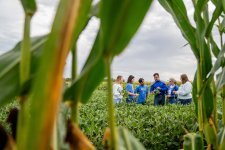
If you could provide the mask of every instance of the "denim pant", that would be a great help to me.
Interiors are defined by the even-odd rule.
[[[165,95],[155,95],[154,100],[154,104],[155,106],[160,105],[164,105],[165,103]]]
[[[176,101],[175,97],[169,97],[169,104],[175,104],[176,102]]]
[[[114,99],[114,103],[116,103],[117,104],[122,102],[122,99],[118,98],[119,99]]]
[[[186,105],[191,104],[192,100],[192,98],[188,99],[179,99],[178,102],[179,103],[183,105]]]

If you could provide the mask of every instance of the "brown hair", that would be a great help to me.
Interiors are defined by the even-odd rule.
[[[118,75],[116,81],[120,81],[122,78],[122,76],[120,75]]]
[[[134,77],[135,76],[131,75],[128,77],[127,83],[131,83],[131,82]]]
[[[186,83],[188,80],[189,82],[189,80],[186,74],[182,74],[181,76],[181,80],[182,84]]]
[[[159,73],[154,73],[153,75],[155,78],[156,75],[159,76]]]

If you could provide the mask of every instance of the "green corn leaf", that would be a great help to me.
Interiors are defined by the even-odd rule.
[[[224,60],[225,46],[224,44],[224,46],[218,55],[217,59],[215,63],[210,72],[210,74],[214,75],[217,70],[221,67],[222,67],[222,63]]]
[[[209,38],[209,39],[211,46],[212,51],[214,56],[215,56],[217,59],[220,52],[220,50],[217,45],[212,36],[211,34]]]
[[[122,127],[118,128],[119,138],[119,149],[124,150],[145,150],[144,146],[140,143],[140,141],[133,136],[126,128],[120,128]]]
[[[184,150],[204,150],[204,146],[202,137],[201,136],[201,135],[194,133],[189,133],[185,135],[184,136],[184,142],[183,144]]]
[[[214,107],[212,106],[214,105],[213,100],[213,96],[212,91],[209,83],[208,87],[207,85],[203,93],[203,100],[204,98],[203,105],[203,110],[205,111],[204,115],[207,122],[208,119],[206,118],[210,118],[211,115]]]
[[[225,148],[225,127],[224,127],[220,128],[220,129],[217,136],[218,138],[218,150],[224,150]]]
[[[73,33],[75,27],[75,21],[78,16],[80,1],[68,0],[67,1],[61,0],[58,7],[52,27],[51,31],[48,37],[43,50],[40,61],[33,87],[29,98],[27,99],[29,100],[25,105],[26,109],[30,108],[30,117],[27,118],[26,123],[24,134],[27,135],[23,137],[19,141],[20,149],[28,150],[31,149],[50,149],[51,145],[52,137],[52,130],[54,126],[56,121],[56,117],[60,103],[61,99],[61,95],[63,84],[63,74],[65,62],[71,45]],[[44,136],[39,133],[45,133],[45,136]]]
[[[216,82],[216,86],[217,90],[221,89],[225,84],[225,66],[222,70],[222,71],[219,77]]]
[[[197,5],[196,6],[199,11],[202,12],[205,8],[208,2],[208,0],[198,0],[197,3]]]
[[[175,22],[181,31],[181,32],[184,37],[189,43],[196,58],[199,59],[200,55],[199,56],[199,51],[196,44],[195,30],[191,24],[188,18],[187,11],[184,4],[182,0],[159,0],[160,4],[171,14]]]
[[[223,10],[225,14],[225,1],[222,0]]]
[[[1,91],[0,100],[0,105],[5,104],[10,101],[10,100],[16,96],[19,96],[20,92],[24,91],[28,91],[30,89],[21,89],[19,80],[20,82],[19,75],[19,70],[20,56],[21,42],[19,42],[12,50],[0,56],[0,71],[1,69],[0,76],[0,88],[2,92]],[[31,74],[30,76],[34,78],[36,70],[38,64],[41,51],[46,40],[46,36],[43,36],[41,37],[32,38],[31,47],[32,56],[31,67]]]
[[[211,124],[207,122],[208,123],[204,123],[204,128],[203,133],[204,131],[205,138],[207,142],[207,144],[212,144],[215,149],[216,147],[217,133],[215,126],[212,121]]]
[[[27,15],[33,16],[33,15],[36,11],[37,8],[35,0],[20,0],[22,4],[24,10]]]
[[[211,20],[207,27],[206,34],[205,36],[208,38],[210,36],[213,26],[215,22],[219,17],[222,11],[222,0],[219,0],[217,3],[215,11],[214,10],[213,15]]]
[[[75,43],[76,43],[79,37],[79,36],[84,29],[87,25],[90,19],[90,18],[94,15],[90,14],[91,8],[92,0],[82,0],[79,8],[79,11],[77,19],[75,20],[76,24],[76,26],[73,33],[73,37],[72,41]]]
[[[103,57],[101,57],[103,51],[102,50],[100,46],[99,34],[98,34],[95,41],[94,45],[82,70],[80,75],[79,76],[76,81],[73,82],[71,86],[67,89],[65,90],[64,95],[64,100],[71,100],[73,94],[77,95],[76,96],[76,100],[80,99],[79,100],[83,103],[86,103],[94,90],[104,78],[105,76],[105,69]]]
[[[197,84],[197,71],[196,71],[192,85],[193,86],[192,91],[192,93],[193,97],[192,97],[195,104],[195,112],[197,116],[198,114],[198,101],[197,97],[198,99],[197,95],[198,97]]]
[[[101,34],[101,39],[103,42],[103,49],[106,55],[112,56],[120,54],[128,44],[136,32],[143,20],[152,2],[152,0],[143,0],[139,1],[135,0],[103,0],[100,7],[101,29],[102,33]]]

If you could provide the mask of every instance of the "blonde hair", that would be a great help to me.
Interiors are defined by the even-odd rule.
[[[117,82],[121,81],[122,77],[121,75],[118,75],[116,80]]]
[[[171,78],[168,80],[174,82],[174,84],[176,84],[176,80],[173,78]]]

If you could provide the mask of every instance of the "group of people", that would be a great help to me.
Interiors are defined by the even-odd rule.
[[[126,103],[135,102],[135,97],[137,97],[137,103],[140,104],[145,104],[147,98],[149,94],[154,94],[154,104],[155,106],[160,105],[165,105],[166,99],[167,99],[170,104],[180,103],[181,104],[186,105],[191,103],[192,101],[192,85],[188,78],[186,74],[182,74],[180,77],[181,83],[182,84],[178,87],[174,78],[170,78],[169,80],[169,84],[167,86],[165,82],[164,82],[160,80],[160,77],[158,73],[154,73],[153,75],[155,82],[151,83],[153,84],[148,88],[143,78],[138,79],[139,84],[135,89],[133,85],[135,79],[136,78],[132,75],[129,76],[127,81],[126,88],[125,87],[127,96],[126,97]],[[123,82],[123,77],[119,75],[116,80],[113,86],[113,98],[115,103],[119,103],[122,102],[123,96],[122,92],[123,90],[121,83]]]

